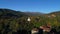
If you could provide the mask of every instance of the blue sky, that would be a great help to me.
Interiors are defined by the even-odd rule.
[[[49,13],[55,11],[59,11],[60,9],[60,0],[0,0],[0,8],[6,8],[16,10],[25,12],[24,11],[36,12]]]

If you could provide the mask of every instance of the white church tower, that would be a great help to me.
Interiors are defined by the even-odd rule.
[[[29,16],[27,20],[29,23],[31,20]]]

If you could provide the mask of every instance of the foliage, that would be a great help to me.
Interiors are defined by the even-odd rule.
[[[0,9],[0,33],[2,34],[6,33],[4,34],[12,34],[14,32],[18,32],[18,30],[22,31],[20,30],[25,30],[29,31],[33,29],[32,28],[36,27],[40,27],[42,25],[48,25],[46,24],[50,23],[53,29],[54,28],[56,27],[57,31],[60,31],[60,22],[59,24],[60,20],[60,18],[59,20],[60,16],[58,15],[55,16],[57,17],[49,17],[45,15],[43,16],[28,16],[31,17],[31,21],[29,23],[27,20],[28,17],[25,13],[21,12],[8,9]]]

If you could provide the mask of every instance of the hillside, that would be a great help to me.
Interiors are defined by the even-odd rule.
[[[54,14],[60,16],[60,11],[57,11],[49,13],[50,14]]]
[[[27,30],[25,32],[27,31],[28,33],[31,33],[29,31],[31,31],[33,27],[34,28],[34,27],[40,27],[41,25],[49,25],[50,24],[51,28],[55,28],[57,31],[60,31],[60,28],[59,27],[60,27],[60,11],[54,12],[48,14],[38,13],[38,12],[21,12],[21,11],[15,11],[15,10],[11,10],[11,9],[0,9],[0,32],[1,34],[12,34],[12,33],[21,33],[22,31]],[[27,19],[30,16],[31,21],[29,22],[27,21]],[[56,16],[55,18],[54,16]],[[55,27],[56,27],[56,28]],[[6,33],[7,32],[7,33]]]
[[[24,16],[26,16],[25,13],[21,12],[22,11],[17,11],[9,9],[0,9],[0,18],[7,18],[11,17],[16,18]]]
[[[0,34],[9,34],[13,34],[19,31],[25,30],[29,31],[30,30],[31,30],[33,26],[32,27],[33,24],[27,22],[27,18],[28,14],[27,16],[24,12],[12,10],[10,9],[0,9]],[[23,32],[18,32],[21,33]],[[27,30],[27,29],[28,29],[29,30]],[[8,33],[6,33],[6,32],[7,32]]]

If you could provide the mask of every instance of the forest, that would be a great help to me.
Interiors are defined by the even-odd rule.
[[[0,9],[0,34],[16,34],[16,32],[20,33],[24,30],[26,30],[25,33],[27,31],[28,34],[32,34],[29,32],[35,27],[41,27],[39,26],[50,24],[53,29],[54,27],[57,31],[58,33],[60,30],[60,18],[59,20],[60,16],[60,11],[53,12],[48,14],[38,14],[40,15],[37,14],[33,15],[29,13],[24,13],[26,12],[19,11],[8,9]],[[31,20],[30,22],[28,21],[27,20],[29,16]]]

